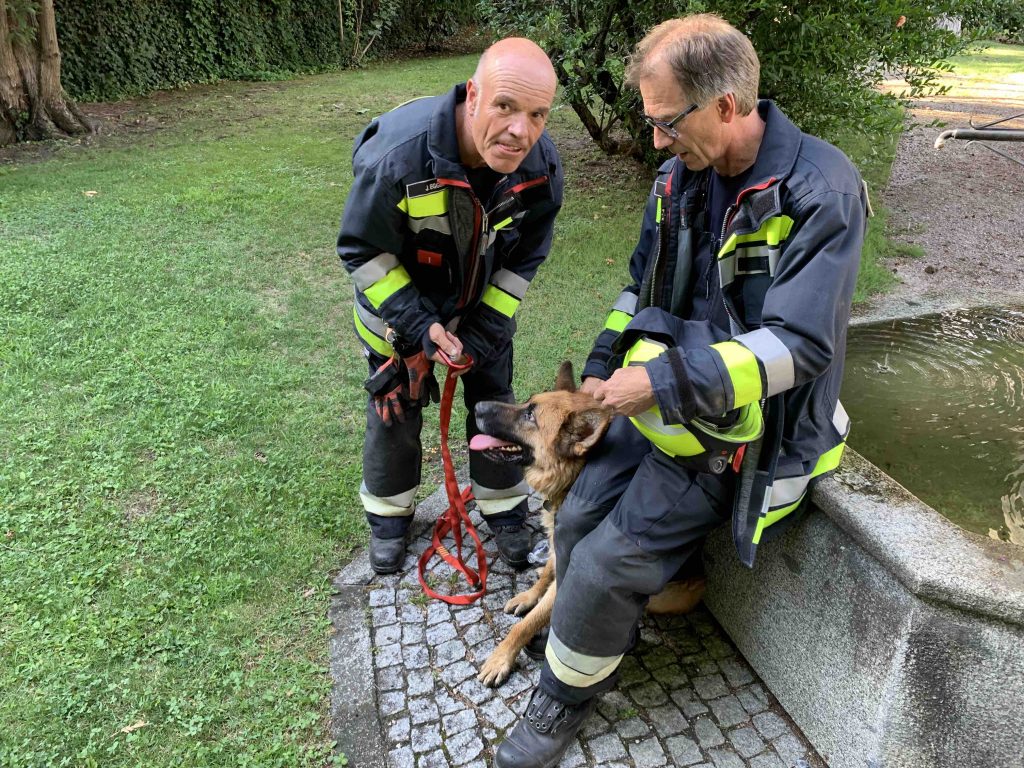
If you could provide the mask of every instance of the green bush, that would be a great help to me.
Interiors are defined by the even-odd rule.
[[[1024,4],[1019,0],[980,0],[966,9],[963,18],[964,27],[978,35],[1008,43],[1024,44]]]
[[[648,128],[637,117],[641,105],[637,92],[622,87],[624,64],[633,47],[652,26],[670,17],[713,10],[751,37],[762,64],[761,94],[774,100],[806,131],[829,137],[849,128],[870,132],[892,128],[893,110],[879,108],[894,100],[872,88],[888,74],[902,75],[910,85],[907,98],[936,89],[937,74],[948,69],[944,59],[968,47],[970,36],[959,37],[937,25],[939,17],[958,15],[966,0],[938,0],[917,4],[881,4],[874,0],[809,0],[795,5],[787,0],[721,0],[715,3],[684,0],[597,0],[586,4],[565,0],[480,0],[483,17],[501,33],[516,32],[539,39],[554,59],[565,96],[593,137],[606,151],[626,153],[653,161]]]
[[[63,56],[62,77],[66,91],[76,100],[105,100],[222,79],[275,79],[288,74],[361,64],[364,59],[390,55],[416,48],[437,49],[452,35],[475,20],[475,0],[443,0],[425,5],[415,0],[297,0],[55,0],[58,34]]]

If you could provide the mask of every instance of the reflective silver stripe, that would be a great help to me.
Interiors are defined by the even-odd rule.
[[[492,230],[494,229],[488,231],[487,243],[487,247],[490,248],[495,241],[499,230]]]
[[[632,316],[636,314],[638,299],[637,295],[627,291],[623,291],[619,296],[612,308],[613,311],[620,311]]]
[[[718,266],[720,277],[720,281],[722,288],[726,287],[732,283],[735,277],[735,251],[728,255],[719,259]]]
[[[770,328],[762,328],[733,338],[752,352],[758,359],[764,369],[767,382],[766,396],[772,396],[793,387],[795,380],[794,362],[791,353],[782,341],[771,332]]]
[[[370,493],[364,480],[361,484],[359,494],[366,512],[384,517],[401,517],[413,515],[415,510],[415,497],[418,490],[418,485],[407,491],[399,494],[386,497],[381,497]]]
[[[845,440],[849,433],[851,425],[851,421],[841,402],[837,400],[836,408],[832,420],[834,426],[840,434]]]
[[[519,505],[531,493],[531,487],[523,480],[514,487],[500,489],[494,489],[482,486],[471,479],[471,488],[481,514],[486,515],[509,511]]]
[[[774,481],[770,491],[770,507],[774,508],[786,506],[795,503],[801,499],[805,492],[811,479],[810,474],[796,477],[779,479]]]
[[[618,666],[624,656],[596,657],[572,651],[551,631],[545,653],[549,667],[557,679],[571,687],[588,687],[600,682],[610,676]]]
[[[382,279],[393,269],[399,265],[399,261],[396,255],[384,252],[358,268],[351,275],[351,279],[358,290],[363,291]]]
[[[419,233],[422,229],[427,229],[448,235],[452,234],[451,233],[449,221],[447,216],[427,216],[429,217],[417,218],[408,217],[407,221],[409,229],[415,233]]]
[[[766,267],[770,262],[770,253],[768,245],[749,246],[745,247],[740,243],[735,252],[736,262],[735,275],[761,274],[765,273],[766,269],[754,269],[744,268],[742,263],[744,259],[762,258],[766,260]]]
[[[383,319],[372,313],[359,303],[355,301],[355,309],[360,319],[367,328],[369,330],[383,339],[386,339],[386,333],[387,329]]]
[[[513,296],[519,299],[523,299],[530,284],[528,280],[509,270],[504,269],[500,269],[491,277],[491,283]]]
[[[781,257],[782,251],[780,247],[776,246],[768,246],[768,254],[769,274],[774,277],[777,271],[778,263]]]

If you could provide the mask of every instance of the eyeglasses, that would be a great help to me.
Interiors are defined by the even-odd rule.
[[[693,112],[700,108],[699,104],[693,103],[669,121],[663,121],[657,120],[645,114],[639,115],[643,121],[655,129],[661,130],[665,135],[674,140],[679,138],[679,132],[673,127],[679,122]]]

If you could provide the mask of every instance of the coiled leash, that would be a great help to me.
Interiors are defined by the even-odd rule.
[[[429,596],[453,605],[469,605],[486,593],[487,561],[481,540],[466,510],[466,504],[474,498],[470,486],[460,490],[456,477],[448,445],[449,427],[455,390],[459,373],[471,367],[472,361],[468,356],[465,364],[459,365],[452,362],[442,351],[440,353],[448,368],[440,404],[440,443],[444,473],[445,487],[449,501],[448,509],[436,520],[431,543],[421,555],[418,562],[418,579],[425,593]],[[469,594],[453,595],[440,594],[428,585],[425,576],[426,566],[436,551],[454,570],[463,574],[470,586],[477,590]],[[478,571],[467,565],[462,555],[463,524],[475,543]],[[454,542],[455,555],[442,542],[450,531]]]

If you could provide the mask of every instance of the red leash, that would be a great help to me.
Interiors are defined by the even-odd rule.
[[[468,605],[483,596],[486,592],[487,560],[480,538],[468,515],[466,504],[473,499],[470,485],[460,491],[448,445],[449,427],[458,374],[472,366],[472,360],[467,357],[467,363],[457,366],[441,353],[449,367],[440,404],[440,441],[446,490],[449,501],[448,509],[436,520],[431,543],[418,559],[418,577],[423,590],[429,596],[454,605]],[[440,594],[427,585],[425,576],[426,566],[436,551],[454,569],[462,574],[475,591],[469,594],[455,595]],[[475,543],[478,572],[465,563],[462,554],[463,524]],[[454,541],[456,556],[441,542],[450,531]]]

